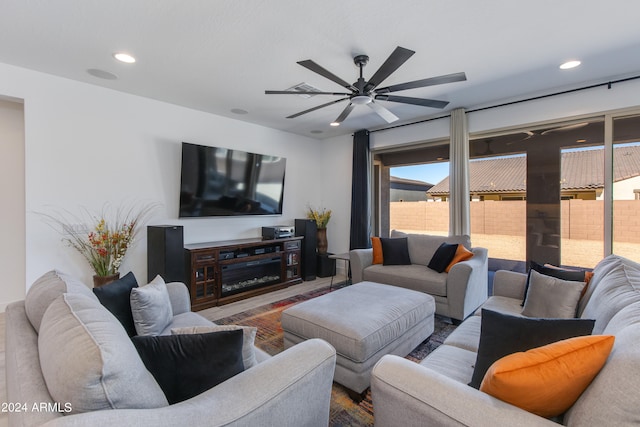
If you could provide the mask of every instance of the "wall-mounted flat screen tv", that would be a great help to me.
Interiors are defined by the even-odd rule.
[[[179,217],[200,217],[250,215],[277,215],[282,213],[286,159],[282,157],[252,153],[239,150],[199,145],[182,142],[181,183]]]

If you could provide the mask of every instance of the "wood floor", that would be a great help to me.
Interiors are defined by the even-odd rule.
[[[330,285],[331,277],[325,278],[317,278],[316,280],[303,282],[300,284],[259,296],[218,307],[214,307],[200,312],[209,314],[211,319],[219,319],[263,305],[284,299]],[[0,372],[1,376],[0,389],[0,403],[7,402],[5,360],[5,314],[0,312]],[[4,427],[8,426],[8,414],[0,412],[0,427]],[[334,283],[338,283],[345,280],[345,275],[339,275],[334,277]]]
[[[200,311],[198,313],[202,314],[206,313],[206,317],[213,320],[222,318],[260,306],[266,304],[288,298],[292,296],[304,293],[323,287],[330,285],[331,277],[325,278],[318,278],[312,281],[308,281],[269,293],[233,303]],[[345,276],[334,276],[334,284],[345,280]]]

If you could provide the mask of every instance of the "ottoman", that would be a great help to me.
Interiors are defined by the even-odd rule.
[[[288,308],[282,314],[281,322],[284,333],[284,347],[288,348],[305,340],[313,338],[321,338],[335,347],[337,354],[336,368],[334,377],[335,381],[350,389],[352,397],[360,395],[370,386],[370,374],[374,365],[383,355],[390,354],[405,356],[433,333],[435,305],[433,297],[424,293],[388,285],[365,281],[338,290]]]

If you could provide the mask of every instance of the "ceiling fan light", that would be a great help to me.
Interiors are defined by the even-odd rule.
[[[335,127],[340,126],[340,123],[338,122],[332,122],[331,121],[330,126]]]
[[[370,96],[366,95],[358,95],[351,98],[351,102],[354,104],[359,105],[364,105],[369,103],[373,100]]]

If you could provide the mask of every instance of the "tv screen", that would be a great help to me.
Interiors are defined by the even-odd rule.
[[[239,150],[199,145],[182,142],[181,184],[179,217],[235,216],[240,215],[271,215],[282,214],[286,159],[282,157],[251,153]]]

